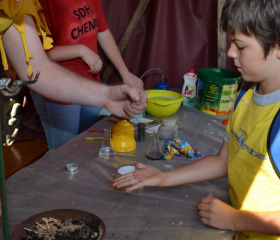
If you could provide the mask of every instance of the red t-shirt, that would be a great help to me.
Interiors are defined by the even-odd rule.
[[[100,0],[39,0],[44,10],[44,15],[52,35],[51,35],[54,41],[54,45],[64,45],[83,44],[92,50],[97,53],[97,38],[98,32],[102,32],[108,29],[108,25],[101,6]],[[89,67],[83,62],[81,58],[58,62],[63,66],[73,71],[93,80],[100,81],[100,77],[99,74],[95,75],[89,73]]]

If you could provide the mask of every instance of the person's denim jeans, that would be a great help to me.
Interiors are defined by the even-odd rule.
[[[98,107],[93,107],[77,105],[64,105],[55,103],[48,100],[37,93],[31,92],[31,94],[34,104],[39,116],[44,129],[49,149],[55,149],[59,147],[74,137],[81,132],[87,129],[96,122],[99,118],[99,113],[102,108]]]

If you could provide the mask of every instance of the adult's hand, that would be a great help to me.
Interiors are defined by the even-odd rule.
[[[136,163],[135,167],[136,166],[137,170],[133,172],[124,175],[115,179],[113,185],[113,187],[119,188],[128,186],[130,187],[126,188],[126,192],[127,192],[147,186],[160,186],[165,180],[165,178],[164,173],[157,169],[153,167],[145,165],[141,163]]]
[[[105,106],[105,108],[109,110],[109,111],[121,116],[126,117],[131,117],[145,109],[146,105],[147,96],[144,90],[139,88],[131,87],[127,85],[115,85],[117,86],[112,86],[108,87],[107,100]]]

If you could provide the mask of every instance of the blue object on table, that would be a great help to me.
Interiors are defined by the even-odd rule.
[[[166,81],[165,83],[165,78],[166,77],[162,76],[162,80],[156,83],[155,85],[155,89],[165,90],[169,90],[169,85]]]

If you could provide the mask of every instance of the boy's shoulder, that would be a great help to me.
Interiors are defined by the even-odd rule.
[[[234,110],[235,110],[239,102],[244,95],[254,84],[254,82],[247,82],[240,90],[236,98],[234,106]]]
[[[275,171],[280,179],[280,109],[279,109],[276,114],[269,129],[269,131],[267,141],[267,146],[268,154]],[[248,82],[242,87],[237,96],[234,106],[234,110],[235,110],[239,102],[244,95],[254,84],[254,82]]]

